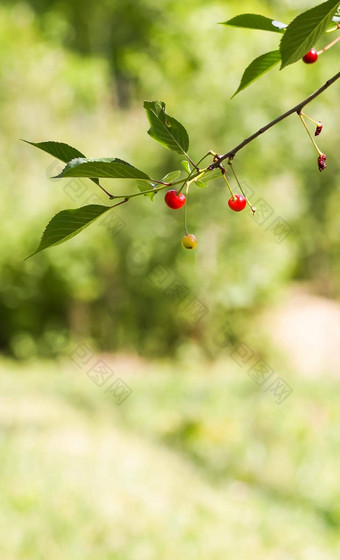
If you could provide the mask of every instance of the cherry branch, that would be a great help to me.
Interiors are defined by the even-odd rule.
[[[255,139],[278,123],[295,113],[300,113],[305,106],[311,102],[340,78],[340,71],[338,73],[328,80],[327,80],[325,84],[304,100],[263,127],[247,138],[237,146],[223,155],[216,156],[215,161],[210,165],[208,169],[211,170],[219,167],[222,161],[226,159],[233,159],[238,152]]]
[[[183,179],[168,183],[161,181],[152,180],[150,182],[158,185],[149,190],[143,191],[129,195],[112,195],[108,193],[111,200],[119,198],[124,199],[120,204],[126,202],[131,198],[137,197],[151,193],[155,193],[170,186],[174,186],[181,184],[179,192],[184,188],[186,184],[193,182],[210,171],[219,167],[220,167],[222,161],[226,159],[232,160],[239,151],[262,134],[278,123],[295,113],[300,114],[303,108],[323,92],[340,78],[340,72],[331,78],[321,87],[316,91],[301,102],[272,121],[247,138],[233,149],[222,155],[214,154],[216,153],[210,151],[201,159],[199,163],[209,155],[214,155],[214,162],[203,170],[198,168],[198,164],[192,164],[197,171],[191,173],[183,182]]]

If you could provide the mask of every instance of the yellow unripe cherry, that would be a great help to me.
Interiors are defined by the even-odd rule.
[[[195,249],[197,245],[197,240],[194,234],[188,234],[184,236],[181,241],[182,246],[186,249]]]

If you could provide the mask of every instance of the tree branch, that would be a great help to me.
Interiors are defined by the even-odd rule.
[[[233,159],[238,152],[242,149],[248,144],[254,140],[259,136],[284,119],[295,113],[300,113],[304,107],[317,97],[335,82],[340,78],[340,72],[339,72],[328,80],[325,84],[312,94],[304,100],[297,105],[281,115],[269,123],[247,138],[237,146],[228,152],[222,155],[218,155],[215,162],[212,163],[209,167],[210,170],[217,168],[223,160],[228,159]]]

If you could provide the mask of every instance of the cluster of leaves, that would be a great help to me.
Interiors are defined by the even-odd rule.
[[[180,190],[192,183],[204,188],[209,181],[220,176],[222,170],[211,166],[201,169],[197,166],[212,152],[208,152],[196,165],[188,155],[189,137],[183,125],[166,113],[164,101],[151,101],[143,103],[151,127],[147,133],[166,148],[187,158],[182,164],[185,171],[185,178],[180,178],[182,172],[177,170],[166,174],[161,180],[151,179],[147,173],[118,158],[87,158],[79,150],[64,143],[51,141],[37,143],[27,142],[62,161],[67,164],[57,178],[74,177],[89,178],[108,195],[110,200],[121,199],[118,203],[108,206],[93,204],[76,209],[63,210],[53,217],[45,229],[39,246],[32,256],[47,248],[60,244],[72,238],[108,211],[136,196],[145,195],[152,199],[159,191],[174,186]],[[236,94],[279,62],[282,68],[299,60],[315,43],[324,32],[328,30],[332,21],[339,22],[339,0],[329,0],[324,3],[301,14],[288,25],[256,14],[242,14],[224,23],[225,25],[272,31],[282,34],[279,50],[264,54],[252,62],[245,72]],[[99,178],[112,179],[126,179],[136,181],[139,191],[133,194],[111,195],[99,182]]]
[[[339,0],[329,0],[315,7],[304,12],[299,15],[288,25],[279,21],[256,14],[242,14],[222,23],[223,25],[274,32],[282,35],[278,49],[266,53],[253,60],[244,72],[239,86],[234,96],[247,87],[257,79],[281,62],[281,69],[300,60],[316,43],[321,36],[337,23],[340,21]]]
[[[159,191],[174,185],[185,185],[190,180],[204,187],[208,181],[221,175],[219,170],[205,170],[205,183],[199,179],[202,174],[186,160],[182,162],[186,175],[184,179],[178,179],[182,171],[175,171],[168,173],[160,182],[150,178],[148,174],[125,161],[117,158],[87,158],[77,149],[64,143],[50,141],[37,143],[27,142],[67,164],[59,175],[54,178],[78,177],[91,179],[101,189],[99,178],[112,179],[126,179],[136,181],[140,192],[130,195],[109,195],[110,200],[123,199],[118,204],[125,202],[134,196],[143,195],[148,196],[152,199]],[[74,237],[106,212],[118,205],[116,204],[108,206],[93,204],[76,209],[63,210],[53,217],[45,229],[39,246],[32,256],[49,247],[58,245]],[[165,103],[160,101],[144,102],[144,105],[150,125],[148,133],[151,137],[167,148],[190,159],[187,153],[189,146],[189,136],[183,125],[166,113]]]

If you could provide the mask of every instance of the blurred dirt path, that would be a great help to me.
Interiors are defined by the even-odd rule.
[[[284,353],[289,363],[302,375],[313,376],[321,376],[325,374],[340,377],[340,303],[310,293],[307,288],[295,287],[287,293],[278,307],[264,315],[264,326],[276,348]]]

